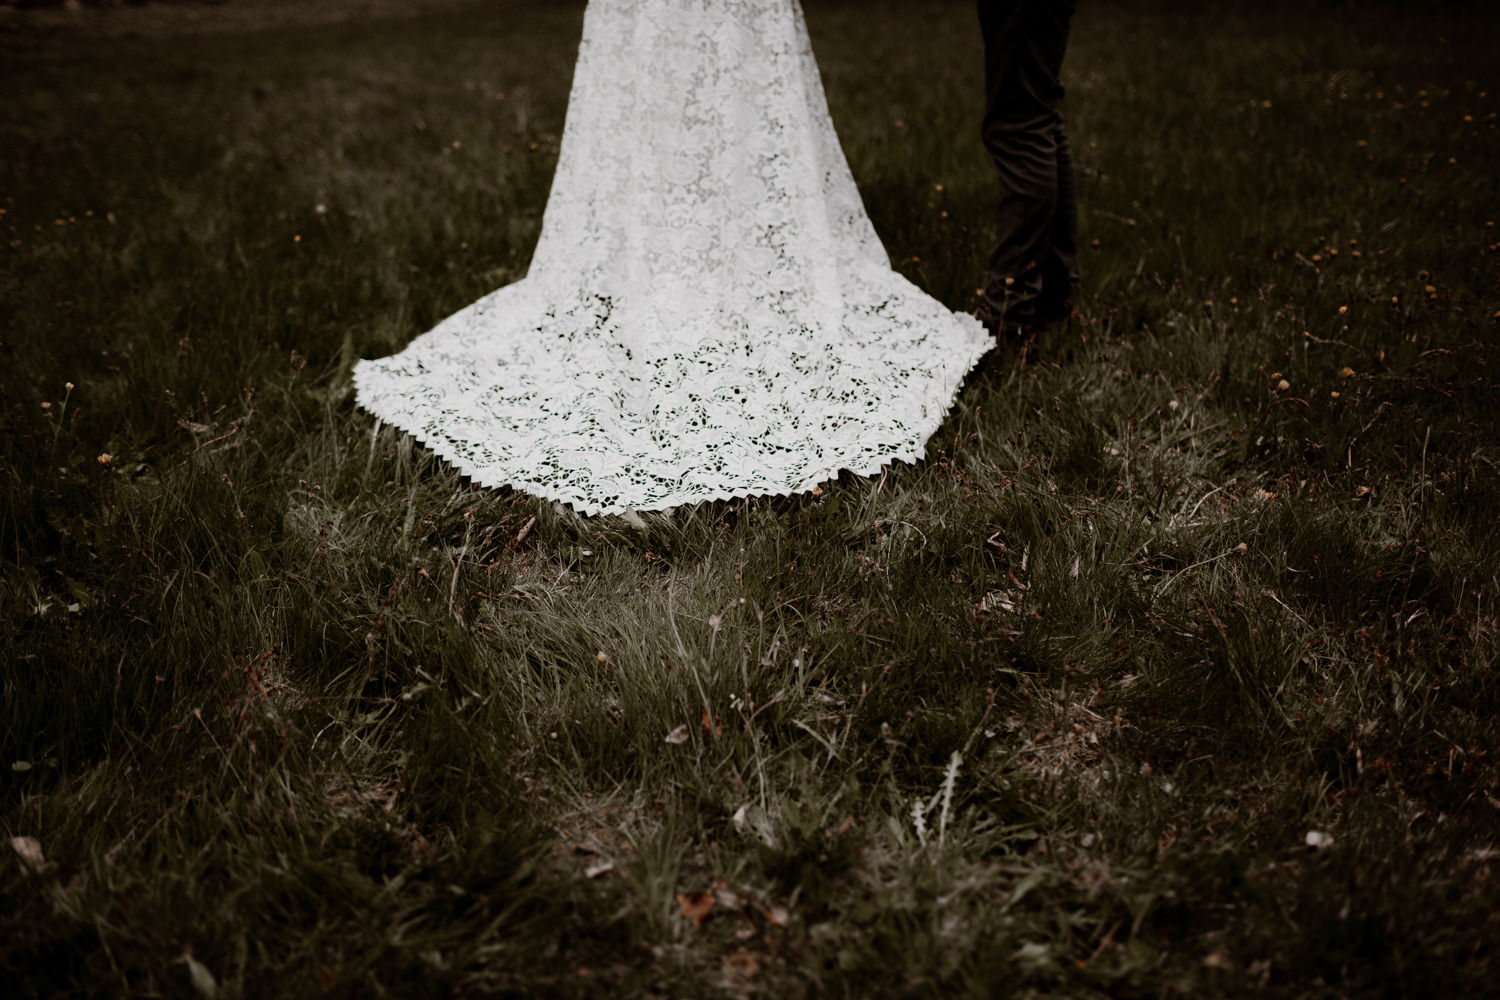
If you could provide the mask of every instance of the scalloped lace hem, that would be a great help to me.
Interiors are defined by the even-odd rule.
[[[893,271],[868,217],[836,135],[798,0],[592,0],[587,8],[558,164],[529,274],[454,313],[392,357],[359,362],[354,371],[358,405],[416,438],[477,483],[514,488],[594,514],[669,507],[712,499],[805,492],[847,470],[870,476],[892,461],[920,461],[965,377],[992,344],[977,320],[951,311]]]

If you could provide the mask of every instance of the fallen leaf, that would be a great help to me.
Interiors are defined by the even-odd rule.
[[[215,978],[208,968],[198,961],[189,953],[185,953],[177,960],[187,965],[190,981],[196,992],[201,996],[210,1000],[217,996],[217,983]]]
[[[719,878],[710,889],[718,904],[730,909],[735,909],[744,905],[744,899],[728,889],[725,880]]]
[[[606,846],[597,833],[589,833],[572,846],[575,853],[603,855],[608,853]]]
[[[985,613],[995,610],[1007,613],[1014,613],[1016,602],[1014,597],[1009,591],[990,591],[983,597],[977,607],[978,612]]]
[[[722,960],[723,973],[726,979],[733,983],[745,985],[752,981],[758,976],[759,970],[758,961],[753,954],[741,947],[734,952],[725,955]]]
[[[11,838],[10,844],[20,858],[24,866],[35,872],[39,872],[45,864],[45,858],[41,845],[37,839],[27,836],[16,836]]]
[[[777,904],[766,908],[764,912],[766,917],[769,922],[778,927],[784,927],[788,924],[790,917],[789,910],[783,905]]]
[[[593,879],[603,875],[614,870],[614,864],[610,861],[602,861],[585,867],[585,876],[589,879]]]
[[[735,812],[732,817],[732,821],[736,832],[743,834],[747,827],[747,814],[748,804],[742,804]]]
[[[689,728],[687,724],[681,724],[664,737],[666,743],[678,745],[685,743],[689,736]]]
[[[1332,835],[1322,831],[1313,830],[1307,832],[1304,839],[1307,846],[1317,849],[1323,849],[1332,846],[1334,839]]]
[[[701,924],[715,904],[715,895],[711,892],[702,892],[689,895],[680,893],[675,897],[683,916],[692,920],[695,928]]]
[[[702,713],[700,723],[705,731],[711,735],[717,737],[722,730],[722,724],[716,724],[714,719],[710,716],[706,707]]]

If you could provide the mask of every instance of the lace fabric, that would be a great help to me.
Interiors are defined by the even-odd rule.
[[[713,499],[807,491],[845,469],[868,476],[893,460],[916,461],[950,408],[961,381],[992,343],[977,320],[952,312],[893,271],[866,214],[836,136],[798,0],[590,0],[556,173],[529,275],[456,312],[394,356],[355,365],[357,402],[376,417],[413,435],[473,480],[492,488],[506,485],[595,514],[669,507]]]

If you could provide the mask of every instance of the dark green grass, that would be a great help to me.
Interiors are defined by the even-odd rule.
[[[1335,10],[1084,5],[1069,55],[1069,113],[1081,178],[1085,282],[1078,321],[1047,336],[1024,365],[1000,357],[972,379],[922,465],[824,487],[819,496],[727,503],[634,518],[583,519],[517,494],[477,489],[352,406],[350,365],[394,350],[460,305],[525,273],[555,160],[582,6],[544,2],[483,12],[228,36],[100,39],[12,32],[0,46],[0,833],[40,843],[40,870],[0,844],[0,977],[31,995],[717,994],[796,995],[1480,995],[1500,973],[1494,871],[1500,845],[1496,381],[1489,367],[1500,307],[1494,15],[1389,6]],[[868,206],[896,266],[958,309],[974,304],[994,180],[976,139],[980,50],[969,4],[811,3],[808,14],[833,113]]]

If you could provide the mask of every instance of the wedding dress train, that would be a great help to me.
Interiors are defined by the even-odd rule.
[[[481,485],[513,487],[593,514],[668,507],[710,499],[807,491],[845,469],[867,476],[893,460],[916,461],[951,406],[961,381],[992,343],[974,318],[952,312],[893,271],[864,210],[833,127],[798,0],[592,0],[588,7],[555,178],[528,276],[459,310],[393,357],[358,362],[354,376],[359,406],[419,439]]]

